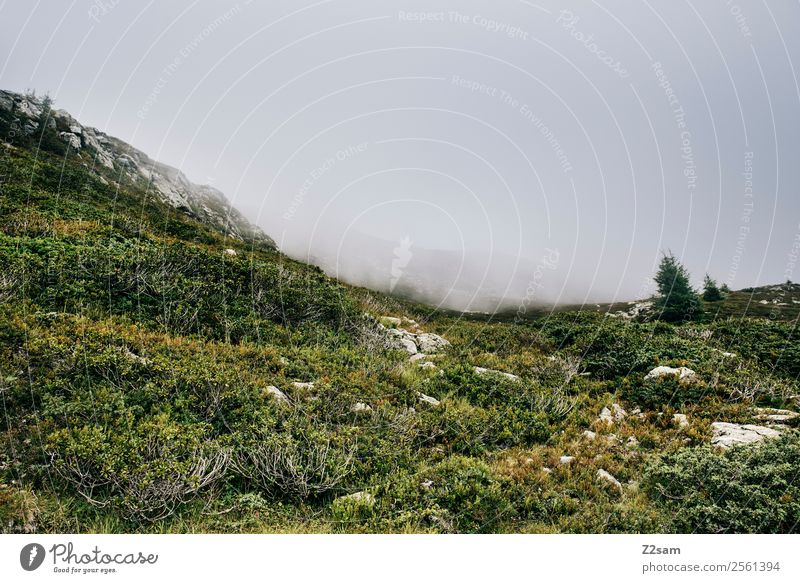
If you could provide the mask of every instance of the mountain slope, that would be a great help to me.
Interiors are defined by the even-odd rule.
[[[273,240],[252,224],[227,201],[223,193],[209,186],[194,184],[179,170],[151,159],[147,155],[126,143],[94,128],[83,126],[66,111],[52,109],[48,98],[0,90],[0,134],[6,137],[5,142],[29,148],[38,148],[75,159],[87,164],[102,181],[134,186],[154,195],[157,199],[235,239],[246,240],[274,246]]]
[[[40,138],[0,145],[0,448],[0,531],[18,532],[794,532],[800,520],[800,440],[797,436],[800,354],[796,323],[738,316],[682,325],[628,320],[585,311],[565,311],[528,321],[476,321],[339,283],[313,267],[287,258],[269,244],[231,238],[213,222],[180,210],[141,181],[113,178],[92,164],[89,145],[74,155],[55,129]],[[725,449],[750,440],[761,444]]]

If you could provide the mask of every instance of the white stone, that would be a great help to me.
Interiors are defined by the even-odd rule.
[[[574,459],[574,456],[563,455],[565,456],[561,456],[559,460],[560,464],[565,465],[569,464],[573,462],[575,458]]]
[[[513,374],[495,370],[489,369],[482,367],[475,366],[474,369],[475,373],[480,374],[489,374],[500,375],[512,380],[517,381],[521,379],[518,376]]]
[[[435,407],[440,405],[440,401],[430,396],[426,395],[422,393],[418,393],[419,401]]]
[[[711,425],[713,431],[712,444],[723,448],[727,448],[738,445],[746,445],[760,442],[767,438],[774,438],[780,436],[780,432],[772,428],[754,425],[729,423],[725,422],[714,422]]]
[[[610,483],[621,491],[622,489],[622,485],[614,476],[604,469],[599,469],[597,472],[597,477]]]
[[[419,368],[424,369],[437,369],[438,367],[432,362],[424,362],[420,364],[419,363]]]
[[[673,420],[677,423],[680,428],[685,428],[690,425],[687,416],[684,414],[678,413],[673,414]]]
[[[434,353],[450,345],[449,341],[438,335],[431,333],[422,333],[416,335],[417,344],[420,351],[426,353]]]
[[[645,377],[645,379],[654,379],[661,378],[665,376],[678,376],[679,381],[683,383],[696,380],[696,373],[691,369],[684,367],[675,368],[666,366],[658,366],[650,371]]]
[[[595,440],[596,436],[595,432],[589,430],[585,430],[582,435],[583,435],[583,437],[589,440]]]
[[[426,354],[422,353],[417,353],[412,355],[409,359],[410,362],[415,362],[422,359],[426,358]]]
[[[315,383],[313,382],[300,382],[296,381],[291,383],[294,388],[303,389],[310,389],[314,387]]]
[[[279,402],[283,404],[290,404],[289,398],[281,390],[274,386],[267,386],[266,391],[269,395],[273,397]]]
[[[362,491],[347,495],[337,498],[335,502],[344,501],[352,501],[357,503],[366,505],[370,506],[374,505],[375,501],[374,497],[371,493]]]
[[[354,413],[367,412],[373,410],[369,405],[362,402],[357,402],[352,406],[350,410]]]
[[[237,254],[236,250],[235,250],[231,248],[226,248],[223,253],[228,256],[236,256]]]

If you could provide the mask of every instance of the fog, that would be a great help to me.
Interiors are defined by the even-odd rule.
[[[706,272],[734,288],[794,279],[800,243],[800,91],[794,64],[800,56],[800,3],[787,1],[664,2],[391,1],[151,2],[47,0],[5,3],[0,8],[0,88],[49,92],[58,107],[184,171],[193,181],[214,185],[291,256],[316,263],[343,280],[453,308],[478,311],[541,304],[627,300],[652,294],[651,276],[663,252],[669,249],[685,263],[698,285]]]

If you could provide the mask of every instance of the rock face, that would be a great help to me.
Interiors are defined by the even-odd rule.
[[[715,422],[711,424],[713,432],[712,444],[726,449],[733,446],[754,444],[762,441],[767,438],[774,438],[780,436],[780,432],[773,428],[754,425],[742,425],[733,423],[719,422]]]
[[[0,111],[10,112],[19,119],[19,123],[25,133],[31,135],[37,131],[43,114],[48,116],[46,126],[57,133],[58,138],[69,144],[69,155],[78,156],[86,160],[86,165],[94,170],[102,181],[117,180],[146,187],[151,194],[157,197],[163,202],[235,239],[253,241],[275,247],[274,241],[246,219],[240,212],[233,208],[222,193],[212,187],[193,183],[179,170],[151,159],[147,155],[128,144],[93,128],[83,126],[65,110],[51,110],[47,113],[43,98],[0,90]]]
[[[668,376],[677,376],[679,381],[682,383],[687,383],[695,381],[697,377],[695,371],[686,367],[675,368],[666,366],[659,366],[648,372],[644,379],[656,379]]]

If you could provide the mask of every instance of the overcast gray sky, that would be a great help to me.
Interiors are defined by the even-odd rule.
[[[363,277],[351,267],[385,264],[389,288],[407,273],[436,280],[442,266],[413,264],[432,250],[447,250],[469,279],[456,285],[448,268],[441,284],[498,296],[518,297],[527,287],[532,301],[624,299],[644,296],[661,251],[671,249],[688,266],[698,284],[706,271],[735,288],[800,278],[797,262],[800,228],[800,91],[794,64],[800,60],[800,5],[796,0],[674,2],[418,1],[347,0],[250,2],[87,0],[4,1],[0,6],[0,88],[48,90],[60,108],[182,170],[195,182],[213,184],[293,256],[334,257],[350,279]],[[456,304],[476,307],[467,297]]]

